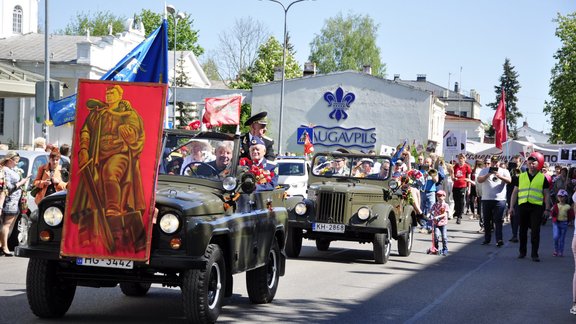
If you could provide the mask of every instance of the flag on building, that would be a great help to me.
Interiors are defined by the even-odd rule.
[[[205,112],[202,121],[209,127],[228,125],[240,125],[240,114],[242,99],[242,95],[234,95],[236,96],[221,97],[205,98]]]
[[[501,98],[493,118],[492,125],[495,131],[495,146],[500,149],[502,149],[504,143],[507,139],[507,126],[506,115],[505,94],[504,89],[502,89],[502,93]]]
[[[306,131],[305,135],[304,146],[304,153],[306,154],[310,154],[314,152],[314,147],[311,141],[309,134]]]
[[[138,45],[101,78],[99,80],[108,80],[132,82],[141,82],[164,83],[168,83],[168,54],[167,21],[163,20],[162,25],[153,32],[142,42]],[[49,108],[50,116],[55,126],[59,126],[75,120],[76,93],[74,95],[55,101],[49,103]]]

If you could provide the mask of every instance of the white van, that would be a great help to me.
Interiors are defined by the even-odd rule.
[[[307,187],[309,170],[308,165],[305,159],[301,157],[288,157],[282,156],[276,158],[274,161],[278,168],[278,183],[288,185],[287,194],[290,196],[301,196],[307,199]]]

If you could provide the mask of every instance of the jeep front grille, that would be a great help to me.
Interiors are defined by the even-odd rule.
[[[332,223],[344,223],[344,217],[346,201],[346,193],[340,193],[320,192],[317,201],[317,220]]]

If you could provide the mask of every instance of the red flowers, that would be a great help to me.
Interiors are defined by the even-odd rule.
[[[257,184],[263,184],[267,183],[272,182],[272,178],[274,177],[274,171],[266,170],[261,167],[257,165],[257,162],[244,157],[240,159],[239,164],[241,167],[245,167],[246,171],[254,175],[256,179]]]

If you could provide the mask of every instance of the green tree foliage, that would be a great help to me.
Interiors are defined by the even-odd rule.
[[[185,13],[185,18],[177,20],[176,50],[180,51],[185,50],[193,51],[196,56],[200,56],[204,53],[204,49],[199,45],[197,44],[198,40],[198,31],[192,29],[193,24],[193,20],[189,14]],[[163,17],[164,16],[146,9],[142,9],[140,16],[144,25],[147,35],[160,26]],[[174,20],[172,16],[168,15],[167,19],[168,23],[168,50],[174,50]]]
[[[240,89],[252,89],[252,84],[256,83],[269,82],[274,80],[274,74],[275,68],[282,68],[283,51],[282,44],[272,36],[263,44],[258,48],[257,57],[252,66],[240,74],[239,78],[231,83],[230,87]],[[293,53],[287,50],[291,47],[287,45],[286,58],[286,62],[285,79],[299,77],[303,74],[298,63],[295,59]]]
[[[570,143],[576,143],[576,129],[573,124],[576,119],[576,16],[576,12],[565,16],[558,14],[557,20],[558,24],[555,34],[562,42],[561,48],[557,50],[554,57],[557,61],[551,72],[550,88],[549,93],[551,100],[545,102],[544,113],[550,117],[551,127],[551,142],[555,143],[560,140]]]
[[[209,58],[202,63],[202,68],[209,80],[216,80],[220,81],[222,80],[219,73],[217,64],[216,63],[213,58]]]
[[[517,120],[523,116],[517,106],[517,94],[521,87],[518,81],[518,73],[514,69],[510,62],[510,59],[506,58],[503,67],[503,73],[500,79],[500,84],[494,87],[496,96],[495,102],[489,103],[486,105],[494,110],[496,110],[500,102],[502,94],[502,89],[504,89],[505,95],[506,114],[507,124],[508,138],[517,139]],[[491,125],[489,132],[491,136],[495,133]],[[491,124],[492,121],[488,122]]]
[[[311,53],[309,57],[309,61],[316,63],[317,68],[320,73],[326,73],[338,71],[351,70],[362,71],[365,65],[370,65],[372,69],[373,74],[384,78],[386,74],[386,68],[385,64],[381,62],[380,51],[376,44],[378,26],[374,22],[368,15],[364,16],[350,14],[345,18],[341,13],[337,16],[327,20],[320,34],[315,36],[310,44],[311,48]]]
[[[57,32],[57,34],[74,35],[86,35],[89,28],[91,36],[104,36],[109,34],[109,26],[112,26],[112,35],[124,31],[124,24],[127,18],[115,16],[111,11],[104,11],[93,14],[89,12],[85,13],[83,12],[77,13],[75,18],[70,22],[67,25],[64,29]]]
[[[177,115],[176,118],[176,125],[178,128],[182,128],[187,125],[192,121],[194,113],[196,109],[192,104],[187,102],[177,101],[176,106]],[[180,50],[176,65],[176,76],[175,85],[178,87],[187,87],[191,86],[189,79],[187,75],[184,70],[184,65],[185,61],[184,52]]]

